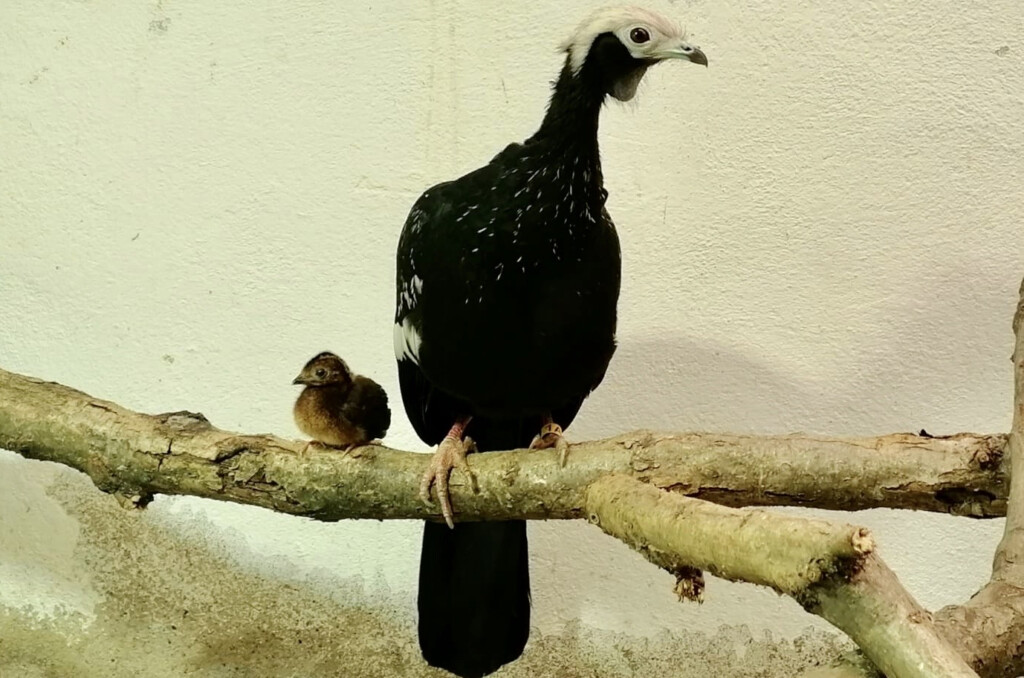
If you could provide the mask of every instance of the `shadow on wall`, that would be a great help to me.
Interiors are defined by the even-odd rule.
[[[680,603],[672,593],[673,577],[655,567],[624,544],[611,539],[591,524],[556,521],[530,524],[531,576],[535,593],[534,622],[544,630],[556,630],[576,619],[599,628],[622,629],[641,635],[655,635],[667,629],[696,633],[741,619],[756,635],[770,631],[776,639],[798,637],[810,628],[821,631],[831,627],[806,613],[794,602],[767,589],[710,578],[706,605]],[[572,441],[603,437],[638,428],[754,432],[779,427],[781,422],[798,419],[792,404],[812,401],[811,391],[771,367],[751,361],[734,350],[698,344],[688,338],[676,336],[621,342],[604,385],[592,396],[567,434]]]
[[[1008,428],[1012,387],[1008,357],[1013,338],[1008,324],[1016,303],[1019,274],[1006,265],[1000,278],[982,278],[977,271],[994,269],[995,263],[965,260],[960,268],[937,271],[873,305],[872,328],[850,326],[845,347],[821,346],[820,350],[837,356],[827,373],[844,376],[803,378],[792,370],[776,369],[767,358],[681,336],[655,336],[621,342],[605,384],[590,399],[567,435],[577,441],[608,436],[638,428],[770,433],[803,432],[839,435],[869,435],[925,428],[937,435],[961,430],[996,431]],[[661,629],[710,629],[737,619],[748,620],[755,632],[770,630],[778,637],[796,637],[808,627],[824,629],[826,624],[805,614],[794,602],[758,588],[717,581],[710,582],[706,606],[680,606],[669,594],[671,578],[592,526],[557,522],[530,525],[533,587],[549,596],[535,603],[535,619],[545,630],[575,619],[605,627],[652,634]],[[999,523],[986,523],[983,528],[970,520],[881,510],[859,513],[853,520],[869,526],[894,549],[893,560],[924,601],[944,606],[973,594],[974,579],[983,583],[990,557],[963,558],[940,574],[933,567],[941,543],[980,543],[983,534],[998,539]],[[807,328],[807,350],[815,350],[816,336]],[[993,294],[994,283],[1003,289]]]
[[[600,438],[636,428],[767,433],[807,432],[840,435],[870,435],[927,428],[936,435],[966,430],[1006,430],[1010,425],[1012,383],[1008,357],[1014,343],[1010,325],[1024,262],[1012,262],[1009,253],[1003,263],[965,257],[960,268],[939,270],[876,301],[865,300],[856,317],[870,318],[870,325],[851,325],[842,334],[842,347],[821,339],[815,327],[795,327],[789,355],[758,353],[756,336],[737,337],[737,346],[749,346],[747,351],[678,334],[622,339],[604,384],[589,398],[573,427],[574,439]],[[801,360],[818,370],[801,377]]]

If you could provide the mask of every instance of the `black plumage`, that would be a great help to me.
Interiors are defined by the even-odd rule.
[[[617,233],[607,210],[597,138],[599,112],[607,95],[629,100],[645,70],[659,59],[701,52],[683,42],[680,31],[663,19],[640,9],[599,11],[566,44],[567,58],[539,130],[524,142],[509,145],[484,166],[456,180],[433,186],[416,201],[406,222],[398,248],[395,348],[404,407],[415,430],[424,443],[441,445],[423,489],[435,482],[448,521],[446,480],[454,464],[464,465],[460,440],[465,429],[482,451],[527,447],[545,424],[570,425],[588,394],[601,383],[615,349],[616,308],[620,285],[620,248]],[[460,524],[451,529],[438,522],[425,525],[419,584],[419,638],[425,660],[467,678],[486,675],[520,655],[528,637],[530,598],[526,526],[522,520],[503,523]]]

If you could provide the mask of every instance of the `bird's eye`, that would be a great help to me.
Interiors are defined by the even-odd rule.
[[[650,39],[650,34],[644,27],[636,27],[631,30],[629,37],[631,41],[638,44],[647,43]]]
[[[315,372],[316,377],[320,378],[324,378],[326,375],[326,370],[323,368],[318,368]]]

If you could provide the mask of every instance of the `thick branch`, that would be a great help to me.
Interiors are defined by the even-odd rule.
[[[1010,505],[1003,537],[995,554],[992,580],[964,605],[945,608],[937,614],[938,627],[958,648],[961,654],[986,678],[1013,678],[1024,675],[1024,282],[1022,282],[1019,301],[1013,324],[1016,339],[1013,360],[1015,391],[1013,418],[1007,446],[1008,460],[1013,472],[1010,493]]]
[[[1013,323],[1016,340],[1013,357],[1015,390],[1013,419],[1007,449],[1012,475],[1010,491],[1010,504],[1012,508],[1008,511],[1004,535],[995,555],[993,580],[1010,583],[1020,586],[1024,585],[1024,282],[1022,282],[1018,306]]]
[[[1016,678],[1024,674],[1024,281],[1012,326],[1016,337],[1013,361],[1015,392],[1012,428],[1007,441],[1007,454],[1004,462],[1014,470],[1010,498],[1010,508],[1003,537],[995,555],[992,580],[966,603],[943,608],[935,616],[937,630],[983,678]],[[842,666],[803,673],[801,678],[875,678],[876,672],[859,657],[847,658]]]
[[[905,590],[896,576],[876,554],[872,554],[849,582],[832,578],[813,588],[802,602],[807,610],[820,615],[848,634],[877,668],[891,678],[953,676],[978,676],[950,643],[937,631],[930,615]]]
[[[983,678],[1017,678],[1024,675],[1024,590],[1021,586],[993,579],[965,604],[946,607],[936,613],[936,624],[943,635]]]
[[[862,528],[753,510],[738,510],[663,492],[629,477],[610,475],[593,482],[587,494],[588,517],[607,533],[631,545],[654,562],[676,573],[682,567],[705,569],[723,578],[767,585],[798,600],[808,611],[819,615],[849,634],[873,663],[894,678],[969,678],[977,675],[936,632],[929,616],[913,599],[877,555],[869,534]]]
[[[701,434],[666,435],[642,432],[573,446],[569,465],[560,469],[553,452],[488,453],[471,459],[480,480],[480,494],[472,494],[457,471],[453,478],[453,500],[461,520],[520,518],[578,518],[584,516],[585,488],[597,478],[611,472],[626,474],[661,488],[727,505],[794,505],[847,510],[881,507],[922,509],[983,517],[1003,515],[1008,482],[1001,461],[1005,437],[967,434],[941,438],[902,434],[856,439],[791,436],[760,437]],[[0,445],[30,458],[59,462],[85,472],[100,489],[144,502],[157,493],[185,494],[250,504],[325,520],[353,518],[427,518],[434,514],[411,493],[427,463],[426,456],[375,446],[363,448],[359,457],[313,451],[303,458],[296,454],[300,444],[269,435],[240,435],[214,428],[200,415],[185,413],[150,415],[137,413],[72,389],[0,370]]]

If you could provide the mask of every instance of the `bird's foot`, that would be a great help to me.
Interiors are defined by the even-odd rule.
[[[454,529],[453,513],[449,491],[449,478],[453,469],[458,468],[469,477],[471,486],[474,492],[478,491],[476,478],[467,461],[467,454],[476,451],[476,446],[472,439],[467,437],[461,439],[450,434],[440,444],[421,480],[420,497],[429,507],[433,505],[430,496],[430,487],[436,484],[436,494],[441,505],[441,511],[448,527]]]
[[[364,448],[376,447],[380,448],[384,448],[384,443],[380,439],[369,440],[369,441],[351,444],[345,448],[345,456],[352,452],[351,457],[354,458],[361,458],[364,454],[362,450]]]
[[[550,421],[543,425],[539,434],[534,437],[530,445],[530,449],[536,450],[547,449],[553,447],[560,452],[559,460],[560,466],[564,467],[566,464],[569,445],[563,434],[562,426]]]
[[[318,450],[324,450],[327,446],[323,443],[319,441],[315,440],[308,440],[302,448],[299,453],[300,456],[304,456],[308,451],[311,447]]]

